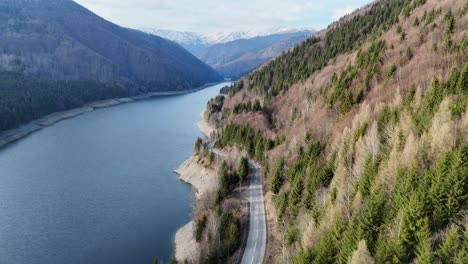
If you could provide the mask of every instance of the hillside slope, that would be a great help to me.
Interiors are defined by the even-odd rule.
[[[331,25],[327,30],[309,39],[237,82],[228,94],[210,101],[207,108],[207,119],[218,128],[217,148],[240,146],[264,165],[266,173],[264,190],[268,215],[268,237],[267,263],[466,263],[468,256],[468,15],[468,4],[461,0],[380,0]]]
[[[219,80],[219,76],[208,66],[200,61],[178,45],[170,41],[151,35],[117,26],[99,17],[70,0],[1,0],[0,5],[0,62],[3,70],[8,70],[14,67],[23,69],[26,75],[43,79],[70,80],[90,80],[102,82],[112,82],[142,86],[152,90],[167,89],[184,89],[198,86]]]
[[[286,51],[307,38],[311,36],[314,32],[309,30],[299,31],[262,36],[246,39],[241,39],[211,46],[202,51],[202,52],[196,56],[218,71],[222,75],[227,78],[232,78],[236,79],[250,72],[262,64],[281,54],[281,52]]]

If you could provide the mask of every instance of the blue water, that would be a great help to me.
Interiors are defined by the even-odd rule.
[[[204,110],[207,101],[219,92],[222,84],[192,94],[163,97],[121,105],[92,112],[64,121],[45,129],[0,150],[0,263],[68,263],[152,263],[154,257],[167,261],[173,256],[173,238],[176,231],[190,220],[191,206],[191,187],[181,182],[172,170],[176,168],[191,154],[195,138],[201,135],[196,127],[200,112]]]

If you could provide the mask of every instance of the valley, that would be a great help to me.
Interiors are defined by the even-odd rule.
[[[77,0],[0,0],[0,263],[272,263],[316,264],[329,263],[467,263],[468,251],[468,4],[461,0],[361,0],[314,2],[299,1],[262,3],[258,1],[217,3],[210,1],[152,1],[124,2]]]

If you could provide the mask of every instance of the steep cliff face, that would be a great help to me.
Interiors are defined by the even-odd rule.
[[[22,70],[28,76],[44,79],[69,80],[81,80],[130,84],[153,90],[179,90],[199,86],[209,82],[219,81],[220,77],[215,71],[192,55],[177,44],[159,37],[134,30],[123,28],[109,22],[99,17],[70,0],[1,0],[0,5],[0,65],[3,70]]]
[[[383,263],[436,262],[440,260],[463,263],[468,255],[467,241],[468,155],[468,78],[468,4],[462,0],[424,1],[381,0],[365,7],[332,25],[325,31],[307,40],[287,53],[266,64],[234,85],[228,95],[209,102],[207,112],[210,122],[221,128],[217,147],[243,146],[251,155],[263,163],[267,172],[265,186],[270,237],[267,256],[271,262],[322,263]]]

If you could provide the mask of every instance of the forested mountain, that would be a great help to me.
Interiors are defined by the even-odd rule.
[[[50,112],[68,109],[96,99],[103,99],[149,91],[184,90],[201,86],[206,83],[219,81],[221,77],[211,68],[175,43],[162,38],[134,30],[123,28],[104,20],[71,0],[0,0],[0,69],[2,73],[0,79],[0,130],[11,128],[31,119]],[[40,97],[46,100],[38,101]]]
[[[281,54],[284,51],[286,51],[311,36],[314,32],[310,30],[287,32],[245,39],[240,39],[224,43],[214,45],[207,48],[196,56],[218,71],[222,75],[227,78],[232,78],[237,79],[250,72],[262,64]]]
[[[268,226],[266,263],[468,263],[468,2],[461,0],[380,0],[355,12],[258,69],[235,84],[227,95],[221,95],[208,103],[207,116],[210,122],[218,127],[216,146],[227,151],[239,148],[262,164],[265,172],[264,187]],[[216,196],[216,206],[203,212],[214,216],[232,213],[229,204],[231,196]],[[234,251],[212,242],[208,257],[226,256]]]

